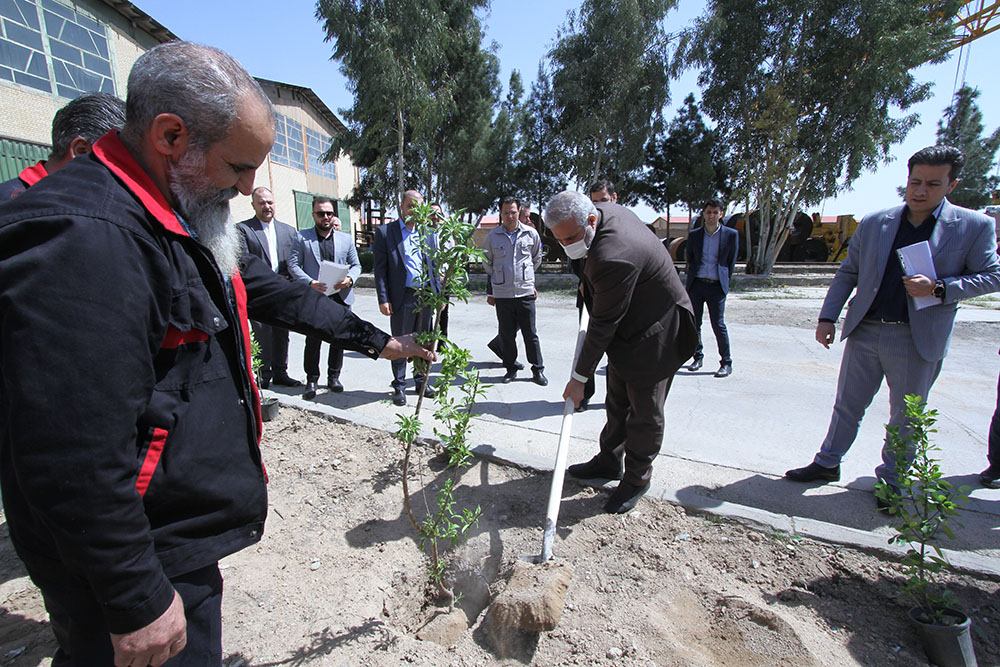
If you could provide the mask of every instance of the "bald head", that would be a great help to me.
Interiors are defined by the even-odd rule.
[[[410,215],[412,210],[415,205],[423,204],[423,198],[421,193],[416,190],[407,190],[402,196],[399,208],[400,217],[411,229],[416,223],[410,221]]]

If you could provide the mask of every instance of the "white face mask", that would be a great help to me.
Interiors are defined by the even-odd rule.
[[[564,246],[563,249],[568,258],[575,260],[585,258],[595,234],[595,229],[587,225],[585,229],[584,237],[577,241]]]

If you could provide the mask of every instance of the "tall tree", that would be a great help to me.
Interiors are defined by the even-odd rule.
[[[558,41],[549,54],[553,65],[552,85],[562,144],[566,147],[571,163],[570,174],[578,184],[585,184],[605,174],[617,177],[633,171],[641,165],[647,137],[658,132],[662,121],[662,109],[669,99],[667,68],[667,37],[664,26],[666,13],[676,4],[676,0],[584,0],[578,15],[572,13],[558,35]]]
[[[937,143],[950,145],[959,148],[965,154],[966,160],[959,183],[947,198],[955,204],[976,210],[985,207],[991,200],[991,196],[1000,183],[1000,178],[990,174],[996,164],[996,154],[1000,144],[1000,127],[987,137],[983,136],[984,129],[983,116],[976,102],[981,92],[968,86],[964,86],[956,92],[952,104],[947,108],[938,124]]]
[[[817,203],[849,186],[863,171],[889,159],[891,147],[901,141],[918,120],[915,114],[892,116],[929,96],[930,84],[916,82],[911,70],[924,62],[942,62],[960,0],[709,0],[705,14],[681,35],[677,62],[703,68],[698,81],[705,92],[702,106],[716,122],[719,133],[732,151],[734,171],[742,172],[741,194],[755,202],[761,221],[747,265],[747,272],[769,274],[800,207]]]
[[[352,195],[353,202],[369,196],[382,201],[394,201],[408,187],[423,186],[430,193],[435,187],[435,173],[444,158],[440,132],[463,113],[463,102],[466,89],[474,96],[484,89],[461,74],[468,71],[488,78],[490,66],[465,67],[479,57],[482,30],[474,11],[488,7],[489,0],[318,0],[315,16],[323,23],[327,40],[334,44],[332,57],[339,62],[355,100],[352,107],[343,112],[348,130],[336,136],[328,156],[334,158],[341,152],[350,153],[354,162],[364,170],[360,191]]]
[[[686,205],[690,215],[708,199],[718,196],[727,198],[731,192],[727,152],[714,130],[707,127],[691,93],[684,99],[684,105],[668,126],[664,137],[651,139],[647,146],[645,167],[632,186],[636,195],[654,208],[665,208],[669,218],[671,205],[679,202]]]
[[[522,142],[516,161],[516,189],[522,193],[541,210],[551,197],[567,188],[565,175],[569,168],[564,148],[559,142],[556,113],[550,80],[543,61],[539,63],[538,72],[522,114],[520,131]]]

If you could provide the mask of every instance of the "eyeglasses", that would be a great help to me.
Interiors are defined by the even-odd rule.
[[[322,217],[334,217],[334,212],[330,211],[313,211],[313,215],[315,216]]]

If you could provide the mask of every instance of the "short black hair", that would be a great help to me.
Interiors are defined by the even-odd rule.
[[[52,148],[51,159],[58,160],[66,155],[73,140],[77,137],[81,137],[92,144],[109,131],[122,129],[125,122],[125,102],[115,96],[105,93],[97,92],[82,94],[60,109],[54,116],[52,126]]]
[[[961,150],[952,146],[944,145],[936,145],[924,148],[911,156],[908,161],[908,173],[912,173],[914,165],[928,165],[933,166],[950,165],[949,182],[957,180],[965,163],[965,157]]]
[[[520,202],[517,198],[513,196],[508,195],[501,197],[499,206],[501,210],[505,205],[512,203],[516,204],[520,211]]]
[[[312,207],[314,211],[317,205],[318,204],[329,203],[336,208],[335,204],[331,198],[324,196],[315,196],[312,201]]]
[[[613,182],[607,179],[600,179],[595,181],[591,184],[588,192],[591,193],[605,191],[610,195],[616,194],[615,186]]]
[[[718,198],[711,198],[706,200],[702,207],[702,211],[709,207],[719,208],[723,213],[725,210],[725,206],[722,201]]]

